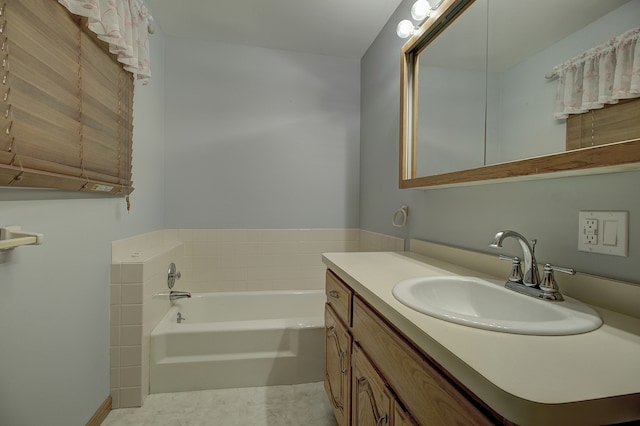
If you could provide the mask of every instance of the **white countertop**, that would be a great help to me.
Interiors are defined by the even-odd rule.
[[[547,418],[576,420],[578,411],[585,422],[625,420],[635,417],[640,418],[640,319],[624,315],[594,306],[605,322],[598,330],[582,334],[566,336],[537,336],[512,334],[478,329],[446,322],[415,311],[398,302],[391,294],[392,287],[401,280],[422,276],[463,275],[496,278],[452,264],[410,253],[376,252],[357,253],[328,253],[323,256],[323,262],[417,345],[432,357],[469,389],[499,413],[512,421],[523,424],[534,424]]]

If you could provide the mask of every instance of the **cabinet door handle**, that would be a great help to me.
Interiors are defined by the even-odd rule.
[[[346,350],[344,350],[340,353],[339,357],[341,360],[345,358],[347,354]]]
[[[387,423],[387,413],[384,414],[384,415],[379,418],[376,424],[376,426],[380,426],[384,420],[385,423]]]
[[[326,328],[327,336],[333,336],[335,333],[335,328],[334,326],[330,326]]]
[[[338,299],[339,297],[339,293],[335,290],[330,290],[328,294],[332,297]]]
[[[347,374],[347,369],[345,368],[341,370],[342,374],[345,375]]]

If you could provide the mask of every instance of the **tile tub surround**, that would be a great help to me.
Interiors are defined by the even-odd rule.
[[[111,285],[111,393],[114,408],[140,406],[148,393],[149,373],[149,338],[152,330],[170,307],[168,296],[159,297],[154,295],[167,292],[167,270],[170,262],[180,263],[183,259],[183,244],[177,243],[166,246],[154,252],[148,251],[128,261],[112,264]],[[182,283],[178,282],[175,288],[183,291]]]
[[[324,267],[321,254],[325,252],[378,251],[403,251],[404,239],[357,229],[253,230],[190,229],[186,230],[162,230],[112,242],[111,300],[111,393],[114,408],[137,407],[142,405],[149,389],[149,334],[172,305],[166,297],[153,297],[159,293],[167,293],[166,276],[170,262],[175,262],[182,276],[173,289],[194,292],[290,290],[324,289]]]
[[[312,229],[308,230],[180,230],[180,236],[185,245],[185,263],[182,267],[183,276],[189,283],[189,290],[195,292],[287,290],[307,290],[322,289],[324,284],[324,266],[321,260],[322,253],[327,252],[378,251],[402,251],[404,247],[404,240],[397,238],[355,229]]]

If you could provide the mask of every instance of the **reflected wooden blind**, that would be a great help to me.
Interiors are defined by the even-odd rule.
[[[601,109],[592,110],[581,114],[572,114],[567,118],[566,127],[566,149],[570,150],[618,142],[640,138],[640,98],[623,100],[616,104],[606,105]]]
[[[131,179],[133,77],[108,52],[106,45],[89,32],[81,19],[72,15],[55,0],[7,0],[4,4],[0,3],[0,33],[2,61],[2,82],[0,97],[0,185],[52,188],[128,195],[132,190]]]

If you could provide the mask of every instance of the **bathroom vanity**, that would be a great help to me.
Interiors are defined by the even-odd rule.
[[[326,276],[325,341],[325,387],[339,425],[514,424],[611,424],[640,419],[640,319],[635,315],[625,315],[610,309],[595,307],[605,324],[589,333],[560,336],[521,335],[478,329],[441,320],[415,311],[397,301],[392,294],[393,285],[405,279],[426,276],[471,276],[501,279],[500,273],[478,266],[487,264],[502,268],[501,261],[493,262],[494,256],[469,252],[468,258],[463,250],[429,245],[433,253],[457,250],[455,263],[410,252],[329,253],[322,257],[328,268]],[[618,282],[610,290],[624,293],[623,298],[638,294],[640,287]]]

